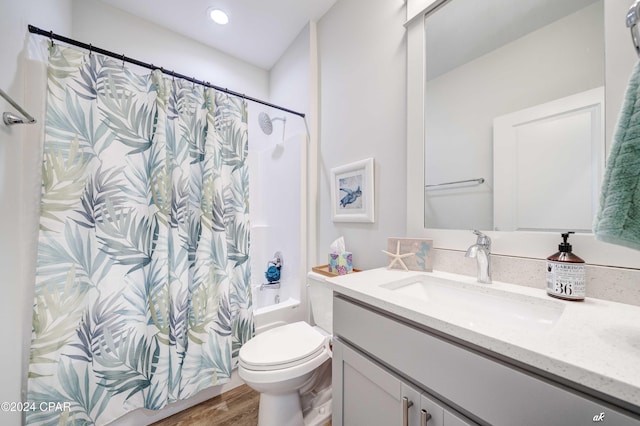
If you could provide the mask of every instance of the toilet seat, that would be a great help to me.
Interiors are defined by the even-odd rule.
[[[318,357],[328,348],[328,337],[323,335],[305,322],[301,321],[272,329],[254,337],[244,344],[240,351],[239,358],[239,364],[246,369],[256,371],[271,371],[294,367],[305,363]]]

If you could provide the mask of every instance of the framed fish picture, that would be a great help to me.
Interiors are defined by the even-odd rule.
[[[368,158],[363,160],[337,167],[331,169],[331,195],[332,217],[334,222],[374,222],[374,158]]]

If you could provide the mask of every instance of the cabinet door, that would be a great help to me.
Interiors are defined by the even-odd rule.
[[[444,426],[473,426],[477,424],[463,418],[452,412],[445,410],[443,414]]]
[[[407,410],[402,410],[402,415],[407,417],[407,426],[443,426],[443,407],[427,396],[406,383],[402,383],[401,389],[402,397],[407,399],[407,403],[410,405]]]
[[[402,426],[401,407],[401,384],[400,380],[382,368],[356,352],[339,341],[335,341],[333,348],[333,375],[334,379],[333,388],[333,415],[332,422],[333,426],[361,426],[366,425],[377,426]]]
[[[422,394],[420,400],[420,412],[419,414],[420,420],[418,424],[421,426],[477,426],[477,424],[464,418],[464,417],[446,409],[427,394]]]
[[[421,395],[420,414],[420,421],[419,426],[444,426],[444,411],[443,407],[436,402],[427,395]]]

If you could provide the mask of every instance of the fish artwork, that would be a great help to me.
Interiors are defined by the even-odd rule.
[[[340,204],[343,208],[350,204],[354,203],[358,198],[362,196],[362,192],[359,186],[358,186],[356,190],[352,190],[347,188],[340,188],[340,190],[346,192],[346,195],[340,200]]]

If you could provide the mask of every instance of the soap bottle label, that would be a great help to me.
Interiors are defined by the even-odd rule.
[[[580,300],[584,299],[586,294],[585,275],[585,268],[584,264],[580,263],[558,262],[554,261],[547,261],[547,293],[565,299],[575,299]]]

